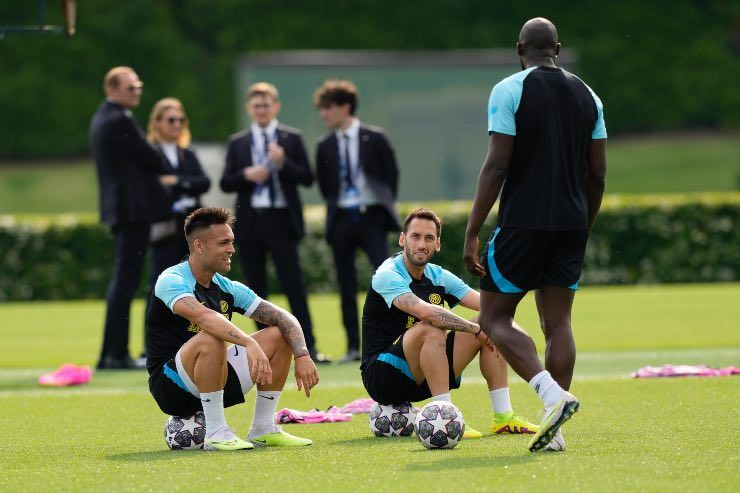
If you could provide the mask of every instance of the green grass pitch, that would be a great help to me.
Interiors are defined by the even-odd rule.
[[[26,303],[0,305],[3,339],[0,360],[0,458],[0,491],[375,491],[708,491],[740,491],[739,455],[740,377],[689,379],[633,380],[628,373],[646,364],[681,363],[719,366],[740,365],[740,333],[738,329],[740,284],[643,287],[583,288],[575,299],[574,324],[579,352],[573,390],[582,402],[581,411],[564,427],[567,452],[530,454],[526,449],[527,437],[505,436],[463,441],[455,450],[426,451],[415,438],[380,439],[370,435],[365,414],[348,423],[286,426],[289,432],[314,439],[314,446],[298,450],[262,450],[233,453],[171,452],[162,439],[163,416],[147,392],[145,371],[97,373],[90,384],[78,388],[48,389],[35,385],[38,374],[63,362],[93,363],[101,338],[102,302]],[[291,376],[279,406],[306,409],[341,405],[365,394],[355,365],[320,367],[321,381],[310,400],[297,392]],[[475,365],[464,373],[462,389],[453,392],[453,401],[462,409],[467,423],[482,431],[489,426],[491,411],[484,383]],[[338,299],[333,296],[314,296],[311,303],[321,349],[338,357],[344,344],[339,322]],[[534,420],[541,404],[532,390],[515,375],[510,375],[511,394],[516,411]],[[253,407],[253,392],[245,405],[227,409],[227,419],[239,434],[247,434]],[[521,307],[519,320],[543,348],[530,296]],[[133,309],[132,350],[141,346],[141,303]],[[251,330],[250,321],[239,325]]]

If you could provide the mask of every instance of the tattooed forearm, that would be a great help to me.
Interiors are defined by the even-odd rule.
[[[261,301],[250,317],[260,322],[270,326],[277,326],[284,338],[288,343],[295,357],[308,354],[305,340],[302,329],[296,318],[292,315],[284,310],[266,301]]]
[[[411,314],[415,306],[419,304],[421,300],[414,294],[409,292],[409,293],[402,294],[396,297],[393,302],[396,307],[402,311]]]
[[[233,330],[228,330],[226,334],[233,338],[240,341],[242,339],[239,333]]]
[[[396,297],[393,302],[397,308],[426,322],[440,329],[457,331],[474,333],[478,331],[478,326],[456,315],[442,306],[426,303],[412,293],[406,293]]]
[[[441,306],[432,305],[434,313],[425,320],[434,326],[442,329],[449,330],[472,333],[477,332],[477,328],[475,325]]]

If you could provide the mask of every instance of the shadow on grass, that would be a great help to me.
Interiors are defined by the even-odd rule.
[[[432,462],[406,464],[405,470],[414,472],[423,471],[438,471],[441,469],[452,469],[456,470],[465,469],[500,467],[519,465],[525,465],[537,460],[537,455],[529,453],[525,454],[519,455],[491,457],[469,457],[471,456],[441,458]],[[421,449],[417,452],[441,454],[454,453],[450,450],[441,450],[429,451]]]
[[[337,445],[353,447],[368,447],[377,446],[400,445],[408,444],[421,446],[415,436],[405,437],[384,437],[366,436],[368,437],[357,438],[346,440],[342,440],[332,441],[332,445]]]
[[[126,463],[149,462],[153,462],[166,460],[170,461],[175,460],[192,460],[194,455],[199,456],[207,453],[202,450],[166,450],[162,450],[139,452],[133,452],[109,455],[104,458],[107,460]],[[255,453],[250,450],[249,453]]]

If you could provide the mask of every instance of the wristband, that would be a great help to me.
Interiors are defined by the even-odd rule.
[[[305,353],[297,356],[294,356],[294,361],[301,357],[309,356],[309,353]]]
[[[478,335],[482,332],[482,328],[480,327],[479,326],[479,331],[474,334],[474,336],[478,337],[476,336]]]

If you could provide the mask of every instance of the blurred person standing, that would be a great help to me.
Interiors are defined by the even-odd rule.
[[[325,357],[317,351],[307,299],[305,282],[298,252],[298,243],[305,233],[302,204],[297,185],[310,186],[313,182],[313,176],[300,131],[281,124],[277,119],[281,106],[277,88],[268,82],[258,82],[249,87],[246,94],[246,111],[252,121],[249,128],[232,136],[228,145],[226,164],[220,183],[223,192],[237,192],[235,234],[244,275],[249,285],[261,299],[268,299],[267,254],[271,256],[276,268],[279,281],[288,299],[291,309],[303,328],[307,346],[313,360],[318,363],[326,362]],[[260,329],[265,326],[258,323]]]
[[[114,242],[114,272],[108,289],[103,341],[97,369],[125,369],[137,367],[128,353],[130,306],[139,283],[150,236],[150,223],[167,218],[171,207],[169,197],[160,181],[168,182],[174,178],[161,160],[159,153],[146,141],[144,132],[130,111],[139,105],[143,85],[133,68],[120,66],[110,69],[104,79],[105,100],[92,118],[90,129],[90,143],[98,177],[101,220],[111,228]]]
[[[360,337],[357,302],[357,275],[355,265],[355,250],[361,247],[376,270],[388,257],[387,232],[400,230],[400,221],[395,208],[398,180],[398,172],[394,151],[382,129],[363,124],[355,115],[358,105],[358,92],[356,86],[349,80],[327,80],[315,91],[314,102],[326,127],[331,131],[318,145],[316,163],[320,191],[327,205],[326,222],[326,238],[332,250],[340,291],[343,323],[346,331],[348,350],[339,362],[361,361]]]
[[[188,119],[181,101],[175,98],[164,98],[157,102],[150,113],[147,130],[147,139],[159,153],[169,175],[160,180],[170,194],[172,203],[170,218],[152,225],[150,234],[152,257],[151,273],[149,294],[147,298],[147,312],[151,302],[151,293],[160,274],[167,268],[182,262],[190,250],[182,232],[187,215],[201,207],[200,195],[207,192],[210,187],[210,180],[205,174],[195,152],[189,147],[191,136]]]

